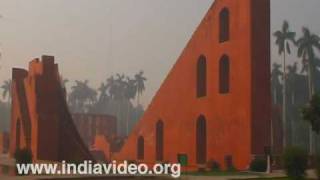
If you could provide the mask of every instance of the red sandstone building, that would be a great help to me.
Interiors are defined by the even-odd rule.
[[[270,0],[216,0],[202,21],[170,72],[142,118],[129,137],[121,151],[115,158],[121,160],[136,160],[140,162],[154,163],[158,161],[167,162],[178,162],[179,157],[184,156],[187,160],[190,167],[201,167],[210,160],[217,160],[224,168],[232,163],[237,169],[246,169],[255,155],[263,155],[265,147],[270,146],[270,67]]]
[[[188,166],[193,168],[202,167],[208,160],[217,160],[224,168],[232,163],[237,169],[246,169],[254,156],[264,154],[264,148],[270,146],[270,70],[270,0],[216,0],[204,18],[159,90],[142,118],[126,141],[121,151],[112,157],[120,160],[135,160],[152,164],[156,162],[178,162],[180,157],[186,157]],[[21,69],[13,69],[13,85],[10,154],[12,155],[17,148],[30,148],[35,159],[56,161],[63,160],[76,160],[92,158],[87,148],[81,139],[73,123],[65,101],[65,95],[61,87],[57,66],[54,62],[53,57],[44,56],[41,61],[36,59],[29,64],[29,71]],[[98,136],[95,141],[95,146],[104,152],[107,157],[111,157],[109,153],[111,148],[105,136]]]
[[[9,147],[9,134],[7,132],[4,132],[0,133],[0,154],[4,154],[8,153]]]
[[[90,152],[83,142],[75,127],[65,99],[65,92],[61,86],[60,77],[58,70],[58,66],[54,61],[54,57],[50,56],[43,56],[41,60],[35,59],[29,63],[29,70],[20,69],[14,68],[12,74],[12,109],[11,120],[10,143],[10,156],[13,157],[16,150],[26,148],[31,150],[34,160],[60,161],[64,160],[73,162],[77,161],[92,159]]]
[[[12,78],[13,82],[12,89],[12,109],[10,138],[11,142],[10,147],[10,156],[13,157],[16,150],[26,148],[31,150],[33,157],[35,161],[40,160],[59,161],[63,160],[70,161],[78,161],[96,158],[100,160],[110,159],[110,155],[115,151],[119,151],[119,149],[123,143],[122,139],[118,140],[117,135],[117,123],[115,117],[107,115],[83,114],[75,114],[71,115],[68,109],[65,97],[65,90],[61,86],[58,65],[54,63],[54,57],[50,56],[43,56],[41,61],[37,58],[29,63],[29,70],[19,69],[14,68]],[[89,149],[92,150],[90,154]]]
[[[88,114],[72,114],[73,120],[74,123],[82,139],[87,146],[87,147],[91,147],[94,143],[95,142],[95,138],[97,135],[106,137],[111,139],[111,138],[116,136],[117,134],[117,122],[115,117],[113,116],[108,115]]]

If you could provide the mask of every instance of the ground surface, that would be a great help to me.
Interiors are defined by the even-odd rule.
[[[168,179],[172,179],[174,178],[166,177],[116,177],[112,176],[108,177],[59,177],[61,178],[53,177],[24,177],[4,176],[0,176],[0,180],[51,180],[55,179],[62,180],[114,180],[118,179],[123,180],[155,180]],[[257,180],[273,180],[271,179],[278,180],[285,180],[289,179],[284,177],[270,176],[255,176],[247,175],[249,176],[242,175],[236,176],[238,175],[235,175],[231,176],[183,176],[178,179],[183,180],[244,180],[248,179]]]
[[[275,171],[270,174],[260,173],[238,172],[219,172],[197,173],[184,173],[182,177],[177,178],[183,180],[243,180],[247,179],[258,180],[273,180],[271,179],[280,180],[286,180],[284,171]],[[118,179],[123,180],[149,180],[174,179],[170,177],[131,177],[127,176],[117,177],[113,176],[103,177],[74,177],[76,176],[68,177],[58,177],[46,176],[36,177],[28,176],[20,177],[14,176],[4,175],[0,173],[0,180],[51,180],[55,179],[62,180],[114,180]],[[14,167],[14,161],[9,159],[7,156],[0,155],[0,166],[9,166]],[[310,170],[307,173],[309,178],[316,179],[315,173]]]

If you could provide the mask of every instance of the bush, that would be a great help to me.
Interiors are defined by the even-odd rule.
[[[251,171],[260,172],[266,172],[267,168],[267,161],[265,159],[261,158],[257,158],[253,160],[250,165],[250,169]]]
[[[229,172],[236,172],[237,170],[233,163],[233,157],[231,155],[227,155],[226,157],[225,155],[225,161],[226,171]]]
[[[15,152],[14,157],[16,161],[16,163],[23,164],[28,164],[32,163],[32,154],[31,150],[30,150],[26,148],[22,149],[17,149]]]
[[[207,167],[212,171],[217,172],[221,170],[220,167],[220,165],[217,161],[213,160],[209,160],[207,163]]]
[[[291,147],[291,148],[286,149],[284,155],[283,153],[283,158],[284,168],[286,172],[286,173],[290,179],[301,180],[299,179],[304,179],[306,168],[307,170],[308,164],[308,156],[306,152],[299,148],[295,147]]]
[[[238,171],[236,167],[234,165],[230,165],[232,166],[227,167],[227,172],[237,172]]]

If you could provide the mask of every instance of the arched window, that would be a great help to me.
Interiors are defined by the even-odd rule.
[[[164,139],[163,135],[164,137],[164,125],[162,121],[160,119],[156,124],[156,160],[158,161],[162,161],[163,159],[163,151]]]
[[[229,26],[230,26],[229,22],[230,24],[229,15],[229,10],[226,8],[224,8],[220,13],[219,17],[220,21],[218,22],[220,22],[220,26],[218,27],[220,27],[219,34],[220,43],[223,42],[228,41],[230,37],[229,36],[230,31]]]
[[[222,95],[223,94],[229,93],[230,87],[230,66],[229,57],[225,55],[220,59],[219,66],[219,91]]]
[[[207,72],[206,57],[202,55],[201,55],[198,60],[197,67],[197,97],[202,97],[206,96],[206,91],[207,85],[206,87],[207,79],[206,81]]]
[[[205,164],[207,159],[207,136],[206,121],[205,117],[201,115],[197,120],[196,125],[196,160],[198,164]]]
[[[137,141],[137,159],[142,160],[144,159],[144,138],[141,136],[140,135]]]

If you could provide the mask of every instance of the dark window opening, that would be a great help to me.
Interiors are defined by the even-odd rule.
[[[229,36],[230,32],[229,25],[230,27],[229,22],[230,24],[229,15],[229,10],[226,8],[224,8],[220,13],[220,28],[219,35],[220,43],[224,42],[229,40],[230,37]]]
[[[156,160],[159,161],[163,161],[163,151],[164,139],[163,135],[164,137],[164,125],[162,121],[160,119],[156,124]]]
[[[230,87],[230,66],[229,57],[225,55],[220,59],[219,66],[219,91],[222,95],[223,94],[229,93]]]
[[[207,77],[206,79],[207,73],[206,57],[202,55],[201,55],[198,60],[197,67],[197,97],[202,97],[206,96],[207,87],[206,82],[207,84]]]
[[[141,136],[139,136],[137,143],[137,157],[139,160],[143,160],[144,158],[144,138]]]
[[[207,159],[207,135],[206,124],[206,120],[204,116],[200,116],[197,120],[196,127],[196,160],[198,164],[205,164]]]

